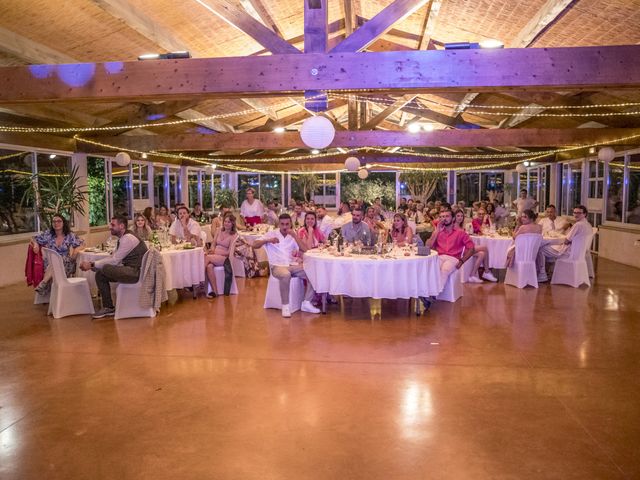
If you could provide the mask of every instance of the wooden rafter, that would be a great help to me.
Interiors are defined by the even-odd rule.
[[[361,126],[361,130],[373,130],[380,124],[389,117],[397,112],[411,102],[416,97],[413,95],[404,95],[398,99],[392,104],[388,106],[375,116],[366,123],[365,125]]]
[[[260,0],[240,0],[240,3],[245,10],[257,20],[261,21],[266,27],[271,29],[274,33],[280,37],[283,37],[282,33],[271,15]]]
[[[431,38],[435,30],[436,21],[440,11],[442,0],[430,0],[426,12],[422,35],[419,42],[418,47],[419,50],[424,50],[428,49],[431,42]]]
[[[329,148],[343,147],[348,148],[366,147],[373,145],[384,147],[501,147],[516,146],[525,147],[570,146],[604,142],[640,133],[640,129],[578,129],[513,129],[455,130],[435,130],[431,132],[412,133],[405,131],[337,131],[334,140]],[[177,134],[169,136],[152,135],[148,136],[109,137],[96,139],[117,148],[130,148],[143,150],[174,151],[242,150],[258,148],[268,150],[298,148],[307,148],[297,132],[287,132],[280,134],[268,132],[245,132],[247,133],[210,135],[202,134]],[[640,144],[640,138],[631,143]]]
[[[331,53],[351,52],[355,52],[363,50],[370,44],[390,29],[394,23],[400,21],[413,13],[419,8],[423,6],[428,0],[395,0],[392,3],[335,47],[331,51]]]

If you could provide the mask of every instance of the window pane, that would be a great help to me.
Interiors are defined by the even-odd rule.
[[[631,156],[629,166],[628,198],[627,207],[627,223],[640,224],[640,155],[636,154]]]
[[[129,166],[125,167],[121,167],[112,160],[112,193],[114,213],[124,215],[131,216],[131,209],[129,192],[131,185],[130,186]]]
[[[276,200],[280,205],[282,202],[282,195],[281,174],[260,174],[260,198],[265,206],[269,200]]]
[[[89,218],[90,226],[98,226],[107,224],[107,203],[106,190],[105,167],[105,160],[102,158],[92,157],[88,157],[87,162],[89,201]]]
[[[356,173],[344,173],[340,175],[341,201],[347,201],[352,199],[363,200],[365,203],[372,204],[376,197],[380,197],[383,205],[386,209],[391,209],[395,208],[395,190],[396,176],[395,172],[370,172],[368,177],[364,180],[359,179]]]
[[[336,174],[323,174],[314,198],[316,204],[331,208],[337,206],[336,201]]]
[[[496,173],[490,172],[488,173],[482,173],[481,176],[483,188],[483,198],[487,200],[492,200],[496,199],[500,202],[502,202],[504,194],[504,173]]]
[[[32,173],[32,153],[0,149],[0,235],[10,235],[19,233],[34,232],[36,228],[35,215],[33,201],[27,197],[23,203],[23,197],[28,188],[28,183]]]
[[[622,203],[624,170],[623,165],[623,159],[619,158],[615,158],[609,165],[609,175],[607,179],[607,193],[608,191],[606,218],[609,221],[622,221],[622,211],[623,203]]]
[[[179,191],[179,178],[180,174],[179,170],[173,169],[169,169],[169,206],[170,210],[174,208],[176,204],[180,202],[181,195]]]
[[[165,197],[165,174],[163,166],[158,166],[154,168],[154,204],[156,211],[162,206],[167,206],[167,200]]]
[[[462,173],[457,175],[457,180],[456,195],[457,201],[464,201],[467,206],[471,205],[474,202],[479,201],[479,173]]]
[[[203,174],[202,181],[202,187],[203,203],[202,208],[206,211],[213,211],[213,198],[211,188],[212,190],[212,175]]]
[[[73,202],[72,188],[66,181],[71,171],[71,157],[52,154],[37,154],[37,170],[38,172],[41,207],[40,211],[41,229],[47,224],[48,226],[50,216],[54,213],[61,213],[73,223],[73,219],[70,213],[70,206]]]
[[[196,171],[189,170],[188,175],[189,202],[188,207],[193,208],[197,202],[199,204],[198,187],[198,172]]]

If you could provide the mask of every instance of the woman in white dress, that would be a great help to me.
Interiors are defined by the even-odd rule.
[[[250,187],[246,192],[246,198],[241,205],[240,212],[247,226],[250,227],[261,223],[265,212],[264,206],[260,200],[255,198],[255,191]]]

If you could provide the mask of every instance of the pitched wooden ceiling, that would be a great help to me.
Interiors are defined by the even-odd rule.
[[[68,0],[63,3],[46,0],[5,0],[0,3],[0,66],[89,62],[134,61],[142,53],[188,50],[194,58],[249,56],[284,52],[288,45],[304,50],[304,1],[296,0]],[[444,43],[496,39],[513,48],[598,46],[640,44],[640,0],[487,0],[472,2],[465,0],[329,0],[327,5],[329,50],[381,13],[396,9],[397,20],[365,48],[371,52],[441,49]],[[569,106],[640,101],[640,90],[602,90],[571,92],[533,92],[508,89],[486,93],[415,94],[401,91],[372,95],[377,101],[356,102],[339,95],[331,99],[327,115],[338,129],[404,131],[410,122],[430,123],[435,129],[481,128],[486,129],[573,129],[584,127],[640,128],[640,116],[541,117],[522,115],[490,115],[473,106],[499,105],[525,108],[534,113],[550,112],[545,107]],[[162,99],[131,102],[76,102],[49,104],[0,104],[1,125],[101,126],[145,123],[153,119],[191,119],[195,121],[175,126],[113,132],[112,137],[173,136],[214,131],[223,133],[268,132],[279,125],[295,131],[308,116],[302,96],[261,98]],[[284,140],[266,150],[247,144],[247,137],[235,145],[230,140],[214,153],[254,156],[302,152]],[[526,144],[524,133],[511,145],[488,146],[493,151],[532,150],[546,145]],[[446,147],[429,146],[428,151],[482,152],[487,149],[466,145]],[[571,143],[571,139],[549,135],[549,146]],[[235,113],[222,119],[194,120],[204,116]],[[597,110],[601,112],[629,112],[629,106]],[[278,37],[267,42],[259,29],[267,29]],[[0,134],[0,142],[12,139],[8,134]],[[561,109],[552,111],[566,114],[577,110]]]

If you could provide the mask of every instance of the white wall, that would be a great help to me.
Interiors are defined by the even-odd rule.
[[[627,265],[640,268],[640,229],[636,229],[607,226],[601,226],[599,229],[600,242],[599,247],[599,256],[611,260]]]

